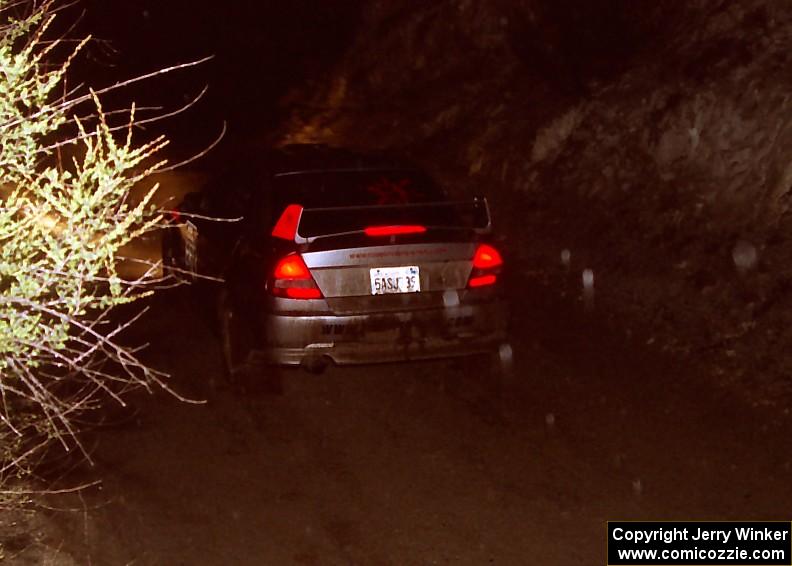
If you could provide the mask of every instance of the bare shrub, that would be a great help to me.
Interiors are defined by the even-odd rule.
[[[160,268],[152,264],[145,275],[133,281],[124,280],[116,271],[119,249],[158,226],[162,219],[151,199],[157,188],[154,182],[141,199],[130,200],[130,191],[165,163],[159,156],[167,141],[161,138],[137,145],[131,135],[137,119],[134,106],[123,114],[103,111],[99,91],[64,93],[64,77],[74,57],[89,39],[71,46],[62,41],[46,39],[57,9],[53,1],[0,0],[0,253],[0,485],[10,477],[29,474],[32,457],[54,441],[68,451],[80,446],[77,417],[109,397],[123,404],[123,395],[133,387],[165,387],[165,375],[144,365],[133,350],[118,343],[119,333],[136,319],[111,316],[119,307],[150,293]]]

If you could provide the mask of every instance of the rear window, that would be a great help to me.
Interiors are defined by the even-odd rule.
[[[489,215],[485,202],[481,200],[473,200],[465,202],[417,203],[401,205],[374,205],[345,208],[316,209],[307,209],[302,212],[298,232],[303,237],[307,238],[364,231],[366,228],[390,226],[417,226],[427,229],[480,229],[487,228],[489,224]]]
[[[281,209],[289,204],[299,204],[306,208],[326,208],[356,206],[401,205],[442,201],[446,199],[445,194],[428,176],[418,171],[393,170],[363,171],[330,171],[281,174],[275,177],[274,196],[276,209]]]
[[[275,176],[274,203],[280,214],[290,203],[303,206],[298,232],[300,236],[310,238],[320,236],[347,234],[363,231],[370,226],[416,225],[428,228],[482,228],[488,225],[489,217],[485,202],[473,201],[463,203],[449,202],[445,193],[426,174],[412,170],[387,170],[365,171],[356,170],[286,174]]]

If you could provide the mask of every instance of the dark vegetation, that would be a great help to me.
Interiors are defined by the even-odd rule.
[[[168,131],[184,152],[200,147],[201,138],[211,138],[224,120],[229,122],[229,140],[266,137],[283,113],[277,102],[289,88],[297,87],[328,68],[345,52],[358,26],[359,1],[328,3],[309,0],[262,2],[250,0],[220,3],[187,0],[114,2],[87,0],[77,6],[86,10],[80,27],[102,40],[91,47],[92,58],[85,72],[93,82],[100,76],[109,79],[150,72],[162,66],[210,56],[215,58],[197,72],[164,78],[155,85],[121,94],[144,103],[177,107],[193,97],[207,84],[210,88],[196,111],[176,117],[167,124]]]
[[[419,7],[406,3],[366,6],[357,39],[341,64],[328,72],[324,90],[303,92],[304,107],[285,131],[288,139],[368,146],[373,144],[409,150],[451,186],[473,193],[483,188],[493,196],[499,223],[509,226],[513,252],[522,258],[523,271],[555,283],[564,276],[559,253],[569,248],[573,285],[587,266],[596,272],[598,311],[629,336],[641,336],[641,342],[709,367],[715,384],[727,384],[756,403],[786,403],[791,365],[786,346],[790,339],[789,266],[791,117],[788,101],[792,10],[781,4],[759,0],[733,2],[545,2],[541,1],[476,3],[455,0]],[[751,265],[737,266],[740,250],[747,250]]]

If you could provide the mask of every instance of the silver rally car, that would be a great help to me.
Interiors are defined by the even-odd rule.
[[[502,290],[503,257],[493,239],[489,209],[485,198],[453,201],[421,170],[386,156],[357,154],[321,146],[288,146],[240,164],[205,191],[188,195],[175,212],[173,222],[162,241],[165,269],[177,276],[219,278],[223,283],[200,283],[217,287],[217,316],[227,370],[231,377],[264,378],[263,366],[299,366],[317,372],[330,363],[341,365],[489,355],[494,362],[508,349],[506,310]]]

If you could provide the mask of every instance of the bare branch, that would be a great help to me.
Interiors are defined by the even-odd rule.
[[[175,169],[183,167],[199,159],[207,154],[221,142],[227,132],[227,123],[223,122],[222,130],[215,140],[203,150],[185,160],[170,166],[158,169],[154,172],[161,173],[171,171]]]

